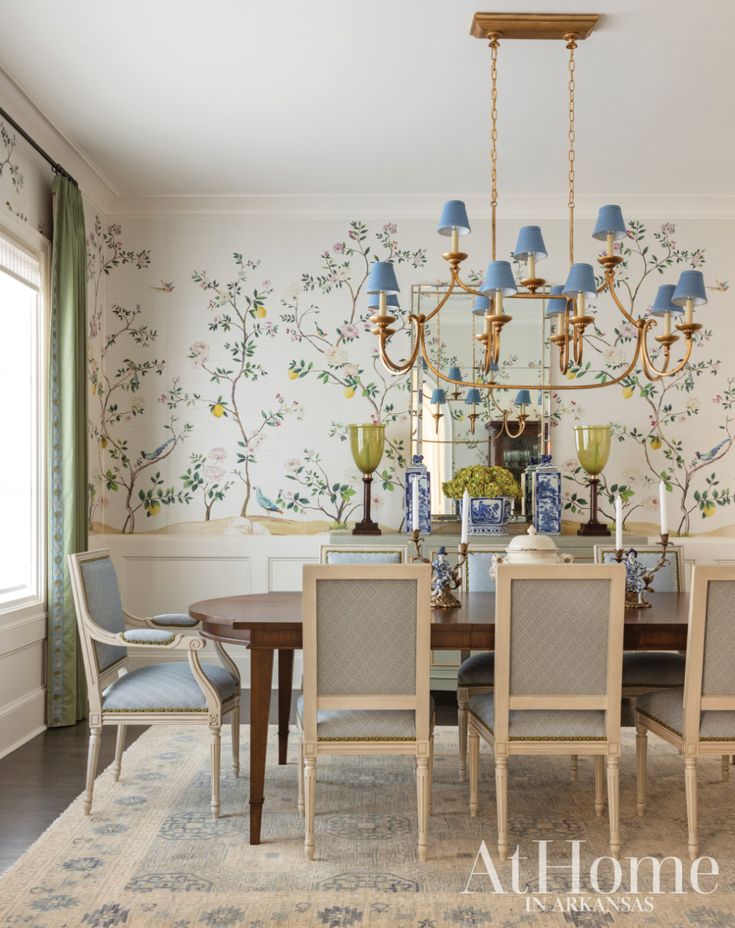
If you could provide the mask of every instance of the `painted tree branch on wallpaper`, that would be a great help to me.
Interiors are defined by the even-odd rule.
[[[619,442],[634,441],[641,447],[646,471],[641,478],[639,489],[645,491],[660,479],[675,496],[679,512],[677,530],[679,534],[690,534],[694,513],[704,519],[712,516],[718,507],[731,506],[734,491],[723,486],[712,467],[730,452],[734,443],[735,378],[727,378],[724,388],[716,384],[711,402],[720,412],[720,422],[708,448],[692,449],[684,423],[697,417],[703,403],[694,390],[698,384],[706,388],[706,378],[719,376],[722,362],[718,357],[711,357],[691,363],[677,376],[649,382],[639,367],[621,383],[622,397],[627,400],[636,397],[646,405],[646,426],[613,423],[613,433]],[[649,283],[659,284],[663,275],[671,268],[683,265],[701,269],[705,262],[705,249],[681,249],[673,238],[677,229],[667,222],[651,235],[643,222],[631,220],[626,238],[617,246],[624,259],[620,267],[617,284],[620,296],[631,314],[640,309],[644,293],[649,306],[653,293],[647,288]],[[581,367],[572,367],[567,375],[571,380],[592,377],[601,383],[611,379],[626,363],[626,349],[634,342],[636,334],[633,326],[623,321],[607,339],[596,325],[588,341],[598,355],[599,367],[589,360]],[[613,519],[614,497],[619,493],[623,500],[626,521],[640,507],[657,508],[657,497],[651,493],[644,501],[629,481],[610,481],[604,475],[601,486],[604,516]],[[574,488],[566,494],[565,508],[573,514],[584,512],[588,500]],[[580,420],[581,408],[573,411],[557,393],[553,418],[556,425],[571,412]],[[706,327],[694,337],[699,354],[712,344],[712,330]],[[582,469],[575,465],[565,477],[572,484],[585,488],[588,484]],[[729,289],[726,282],[718,281],[709,290],[724,293]]]
[[[302,416],[301,404],[296,400],[288,401],[276,391],[273,406],[253,414],[254,391],[248,387],[268,376],[268,371],[256,358],[259,342],[265,339],[274,339],[278,334],[278,326],[266,319],[268,311],[265,302],[274,292],[268,280],[247,294],[245,287],[249,273],[257,269],[260,262],[244,259],[241,253],[233,253],[236,270],[236,278],[224,285],[209,277],[205,271],[193,273],[192,278],[209,296],[208,307],[211,314],[208,328],[211,333],[223,333],[225,340],[213,346],[204,341],[196,341],[191,346],[189,356],[194,365],[208,374],[210,383],[217,387],[205,401],[213,417],[231,421],[237,430],[237,466],[232,473],[243,486],[240,516],[247,517],[253,488],[251,471],[269,429],[280,428],[288,415]],[[222,358],[218,360],[215,351],[221,352]],[[245,416],[249,406],[250,416]]]
[[[371,349],[370,363],[366,366],[360,364],[355,349],[360,338],[370,331],[368,299],[364,289],[372,260],[387,260],[421,269],[426,263],[426,249],[402,249],[394,238],[398,227],[389,222],[371,236],[367,224],[353,220],[349,225],[346,240],[337,242],[321,254],[322,264],[319,273],[303,273],[300,291],[283,298],[281,318],[288,336],[309,352],[288,364],[288,377],[293,380],[315,376],[323,385],[339,388],[347,400],[357,396],[366,402],[370,420],[387,425],[383,467],[378,475],[383,490],[390,492],[403,486],[403,474],[407,461],[406,429],[398,431],[394,426],[407,419],[409,382],[406,377],[397,378],[384,369],[375,350]],[[352,484],[330,477],[321,456],[306,451],[304,462],[286,475],[299,486],[295,489],[281,488],[277,500],[287,509],[298,513],[321,511],[336,525],[344,524],[355,507],[351,502],[356,493],[357,476]],[[325,296],[334,292],[345,295],[345,308],[340,321],[333,325],[317,303],[303,301],[304,295],[320,293]],[[330,436],[347,441],[346,422],[332,422]],[[396,327],[397,336],[406,331],[404,311]]]
[[[190,423],[180,424],[174,410],[183,404],[191,404],[193,399],[174,378],[158,401],[168,409],[168,418],[156,447],[132,452],[124,432],[125,424],[145,414],[145,407],[139,395],[143,381],[148,375],[163,376],[167,361],[156,358],[137,359],[127,356],[118,362],[113,362],[113,352],[149,349],[157,339],[157,330],[141,320],[142,310],[140,304],[131,309],[115,303],[110,309],[111,319],[105,320],[101,281],[114,270],[124,265],[132,265],[141,271],[150,265],[150,251],[125,249],[121,240],[122,228],[115,223],[103,229],[100,218],[96,217],[93,230],[88,234],[87,271],[92,287],[92,308],[89,319],[88,371],[91,393],[98,400],[89,422],[90,436],[96,447],[96,466],[89,483],[89,523],[92,528],[98,508],[104,509],[106,501],[103,491],[123,494],[125,517],[120,529],[123,533],[135,531],[137,514],[143,510],[149,518],[157,515],[162,506],[190,502],[189,490],[166,486],[158,468],[170,455],[191,429]],[[144,476],[149,477],[142,488],[139,483]]]

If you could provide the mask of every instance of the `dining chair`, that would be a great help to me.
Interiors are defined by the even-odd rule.
[[[619,814],[620,697],[624,619],[625,569],[620,565],[568,565],[561,572],[557,566],[501,564],[497,571],[494,689],[491,693],[471,696],[469,703],[470,814],[475,817],[478,810],[479,738],[491,744],[494,749],[499,856],[506,860],[508,848],[508,757],[516,755],[590,755],[595,757],[595,811],[599,817],[604,809],[604,765],[607,760],[607,782],[611,856],[617,857],[620,849]]]
[[[364,563],[373,564],[377,563],[396,564],[402,564],[407,562],[407,545],[402,545],[369,547],[357,545],[325,545],[321,546],[320,564],[357,564]]]
[[[684,759],[685,788],[688,826],[688,850],[692,861],[698,857],[697,768],[699,757],[721,756],[724,777],[731,753],[735,753],[735,674],[731,657],[735,648],[735,566],[695,566],[693,570],[687,643],[685,682],[683,686],[649,692],[638,699],[636,707],[637,813],[644,816],[646,803],[646,776],[647,734],[649,730],[676,747]]]
[[[171,723],[208,725],[211,737],[211,810],[215,819],[220,813],[220,736],[222,720],[229,715],[232,727],[232,757],[235,776],[239,773],[240,678],[237,667],[218,641],[213,644],[221,664],[201,663],[199,654],[209,643],[198,635],[183,635],[182,630],[195,628],[199,623],[184,614],[163,614],[148,618],[135,617],[123,611],[116,575],[107,549],[68,555],[70,577],[87,685],[90,733],[84,806],[85,814],[90,814],[103,726],[117,726],[117,734],[113,771],[116,782],[120,777],[127,724],[153,725]],[[130,649],[142,652],[154,650],[158,652],[185,651],[188,660],[152,664],[133,670],[127,668]]]
[[[457,676],[458,733],[459,737],[459,780],[465,782],[466,774],[468,721],[467,708],[470,694],[485,693],[491,690],[493,682],[494,658],[493,652],[478,652],[472,655],[470,651],[462,651],[460,655],[461,661]],[[493,555],[507,552],[504,546],[473,546],[468,550],[464,568],[464,590],[468,592],[495,592],[495,581],[490,574]]]
[[[305,819],[305,854],[311,861],[315,852],[314,828],[317,757],[324,755],[409,755],[415,757],[418,813],[418,858],[426,859],[428,822],[431,806],[431,786],[433,747],[433,707],[430,695],[430,591],[431,569],[429,564],[391,565],[305,565],[303,573],[303,630],[304,692],[296,704],[300,729],[298,806]]]

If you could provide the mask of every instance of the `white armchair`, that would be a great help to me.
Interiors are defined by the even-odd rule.
[[[240,678],[236,666],[218,642],[213,645],[222,664],[201,663],[199,654],[209,643],[198,636],[184,635],[181,630],[194,627],[199,623],[183,614],[168,614],[147,618],[131,616],[123,611],[114,567],[107,549],[69,555],[70,576],[88,690],[90,736],[86,782],[85,813],[91,813],[102,726],[118,726],[113,775],[119,780],[127,724],[195,723],[208,725],[211,736],[212,786],[211,805],[213,816],[218,817],[220,809],[220,736],[222,720],[229,714],[232,726],[232,755],[235,774],[239,773]],[[185,651],[188,661],[171,661],[128,671],[128,653],[131,648],[140,650]]]

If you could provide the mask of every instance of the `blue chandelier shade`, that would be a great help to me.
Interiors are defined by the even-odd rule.
[[[449,368],[448,377],[452,380],[462,380],[462,376],[460,368],[457,366],[452,366]]]
[[[370,294],[384,292],[388,294],[394,294],[400,292],[395,272],[393,263],[389,261],[376,261],[371,266],[366,285],[366,292]]]
[[[531,405],[531,397],[529,389],[522,389],[517,392],[514,402],[514,406]]]
[[[656,316],[663,316],[667,312],[678,314],[683,313],[683,308],[673,303],[672,298],[677,287],[672,284],[659,285],[655,300],[650,310],[650,314]]]
[[[566,299],[558,299],[550,299],[547,303],[545,312],[548,317],[562,313],[566,309],[567,303]],[[562,285],[555,285],[550,288],[549,296],[560,296],[563,294],[564,286]]]
[[[533,225],[525,226],[520,229],[514,253],[515,257],[521,260],[527,259],[530,255],[534,255],[536,259],[542,259],[546,257],[548,253],[543,239],[540,227]]]
[[[471,230],[464,201],[458,200],[449,200],[444,203],[438,225],[437,230],[440,234],[449,236],[455,228],[460,235],[465,235],[469,234]]]
[[[470,388],[467,392],[465,400],[465,403],[469,405],[481,403],[481,396],[480,392],[478,388]]]
[[[491,310],[489,298],[485,296],[475,296],[472,305],[472,314],[478,316],[484,316]]]
[[[397,294],[391,293],[387,295],[386,303],[389,309],[400,310]],[[379,309],[379,293],[370,293],[368,303],[368,309],[375,310]]]
[[[504,296],[509,296],[517,293],[517,288],[509,261],[493,261],[488,265],[484,281],[480,289],[487,295],[494,294],[499,291]]]
[[[704,279],[702,272],[697,270],[684,270],[681,273],[673,295],[671,301],[675,304],[681,306],[685,306],[688,299],[692,299],[695,305],[705,305],[708,301]]]
[[[446,395],[445,390],[438,388],[434,388],[432,392],[430,400],[431,404],[442,405],[446,403]]]
[[[612,234],[614,240],[620,240],[626,237],[626,227],[621,208],[617,205],[605,205],[600,208],[596,224],[593,233],[593,238],[604,241],[606,240],[608,234]]]
[[[587,299],[593,299],[597,293],[593,266],[586,263],[574,263],[571,267],[563,290],[563,294],[569,297],[576,298],[578,293],[584,293]]]

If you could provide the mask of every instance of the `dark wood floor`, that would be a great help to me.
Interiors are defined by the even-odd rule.
[[[0,761],[0,872],[11,866],[24,852],[54,821],[84,788],[88,734],[86,723],[73,726],[47,730]],[[456,698],[454,692],[435,692],[438,725],[456,725]],[[98,770],[101,771],[113,761],[115,739],[114,730],[104,729]],[[131,744],[146,728],[142,726],[128,726],[127,745]],[[244,690],[242,717],[245,722],[249,717],[249,692]],[[271,705],[271,723],[277,723],[277,704],[274,698]]]

